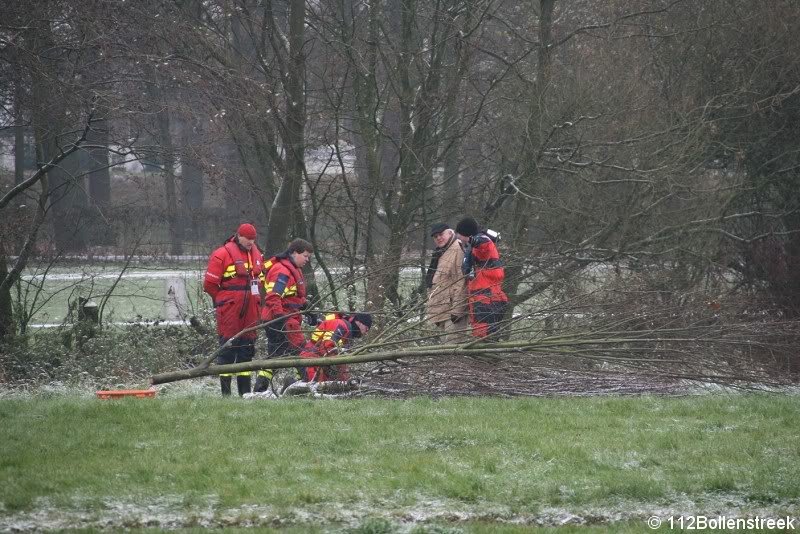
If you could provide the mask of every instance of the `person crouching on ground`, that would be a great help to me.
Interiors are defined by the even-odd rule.
[[[474,337],[482,338],[496,333],[506,311],[508,298],[501,288],[504,277],[504,268],[494,241],[483,231],[479,230],[477,221],[470,217],[465,217],[456,226],[456,237],[465,245],[464,260],[462,271],[468,280],[467,285],[469,296],[470,319]]]
[[[426,285],[428,289],[427,310],[427,317],[436,327],[445,332],[444,342],[449,343],[458,343],[467,341],[470,337],[467,333],[469,309],[466,279],[461,271],[464,255],[461,242],[455,237],[455,233],[446,223],[439,223],[432,226],[431,236],[436,246],[426,274]]]
[[[255,243],[257,229],[251,224],[241,224],[236,233],[210,255],[202,289],[211,296],[214,305],[220,345],[225,343],[244,329],[255,326],[258,322],[261,297],[260,287],[264,280],[262,255]],[[255,341],[257,337],[257,330],[253,330],[234,340],[230,346],[217,357],[217,364],[230,364],[252,361],[255,351]],[[236,373],[238,392],[240,396],[250,392],[251,384],[251,372]],[[222,395],[227,396],[231,394],[232,374],[220,374],[220,380]]]
[[[346,315],[330,314],[316,328],[300,355],[301,358],[317,358],[333,356],[338,354],[356,338],[366,335],[372,325],[372,316],[367,313],[355,313]],[[349,371],[347,365],[341,364],[322,367],[310,367],[304,368],[304,380],[309,381],[321,382],[333,380],[342,381],[350,380]]]
[[[265,267],[266,271],[265,284],[266,293],[265,302],[261,312],[261,321],[275,321],[265,327],[266,331],[269,358],[279,357],[288,354],[297,355],[303,347],[306,341],[301,329],[302,316],[298,312],[307,308],[307,297],[305,281],[302,269],[310,260],[314,248],[308,241],[298,238],[289,243],[287,250],[267,261]],[[266,391],[273,376],[273,371],[268,369],[258,371],[255,388],[255,392],[262,392]],[[306,314],[309,323],[313,327],[316,323],[311,314]]]

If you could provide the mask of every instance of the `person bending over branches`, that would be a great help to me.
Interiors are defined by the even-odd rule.
[[[372,326],[372,316],[367,313],[354,313],[345,315],[329,314],[316,328],[300,355],[301,358],[316,358],[334,356],[340,353],[342,349],[351,343],[353,339],[364,336]],[[334,380],[343,381],[349,380],[349,373],[347,365],[342,364],[322,367],[308,367],[303,369],[305,381],[321,382]]]

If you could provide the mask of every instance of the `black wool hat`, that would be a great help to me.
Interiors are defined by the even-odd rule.
[[[445,223],[437,223],[433,225],[432,224],[430,236],[431,235],[432,236],[436,234],[440,233],[451,228],[450,227],[449,225]]]
[[[470,237],[478,233],[479,229],[477,221],[473,218],[469,217],[465,217],[457,224],[456,229],[457,233],[463,236]]]

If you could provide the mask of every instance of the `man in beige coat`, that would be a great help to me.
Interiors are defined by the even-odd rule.
[[[468,318],[469,310],[466,281],[461,269],[464,255],[460,241],[455,238],[455,233],[446,223],[439,223],[432,226],[431,236],[436,246],[426,276],[426,284],[428,289],[427,316],[428,320],[446,333],[443,340],[446,343],[460,343],[470,340]]]

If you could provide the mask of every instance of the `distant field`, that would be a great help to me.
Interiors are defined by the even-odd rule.
[[[0,530],[85,528],[284,527],[297,532],[336,529],[355,532],[531,532],[531,526],[595,525],[584,532],[647,532],[646,519],[692,514],[775,517],[800,515],[800,428],[797,424],[800,396],[726,395],[679,398],[466,399],[249,401],[217,398],[214,387],[188,396],[166,386],[156,399],[107,401],[69,396],[0,399]]]
[[[31,321],[34,324],[51,324],[63,322],[67,316],[70,302],[77,301],[78,297],[89,298],[99,305],[106,294],[114,287],[104,311],[104,319],[114,321],[150,320],[167,319],[166,305],[171,298],[168,292],[170,281],[181,277],[185,286],[186,300],[185,311],[190,312],[201,306],[207,307],[211,304],[206,295],[202,296],[200,274],[196,272],[151,272],[133,271],[118,281],[114,272],[93,272],[89,273],[79,271],[70,273],[50,273],[42,283],[41,278],[28,278],[23,281],[23,291],[27,291],[25,301],[28,308],[34,311]]]
[[[114,264],[98,265],[76,265],[71,267],[63,266],[51,269],[44,277],[40,272],[28,272],[24,274],[21,289],[26,308],[33,311],[30,324],[52,325],[61,324],[67,317],[70,302],[77,301],[78,297],[89,298],[98,303],[114,287],[104,311],[104,320],[120,322],[143,320],[149,321],[175,319],[175,312],[170,313],[167,308],[173,298],[168,293],[170,285],[176,278],[181,279],[185,287],[185,300],[181,310],[187,316],[197,314],[210,308],[210,298],[202,292],[202,277],[204,265],[191,265],[162,268],[135,266],[126,271],[122,278],[116,282],[123,266]],[[416,288],[420,271],[408,268],[403,274],[401,293],[408,294]],[[336,271],[336,282],[342,285],[337,290],[340,306],[344,306],[351,287],[342,283],[343,273]],[[329,289],[326,279],[321,270],[316,274],[320,293],[324,296],[328,295]],[[363,293],[363,280],[352,286],[359,295]]]

